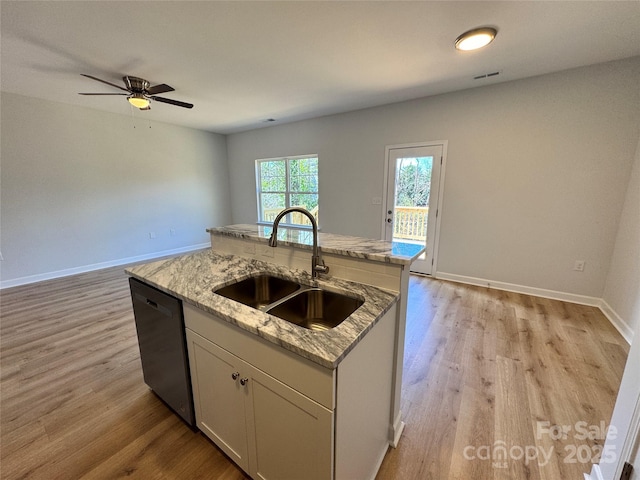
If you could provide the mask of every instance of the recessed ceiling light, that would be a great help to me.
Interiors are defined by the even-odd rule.
[[[466,51],[478,49],[483,47],[491,43],[497,34],[497,30],[495,28],[487,27],[482,27],[467,31],[458,37],[455,42],[455,48],[459,50]]]

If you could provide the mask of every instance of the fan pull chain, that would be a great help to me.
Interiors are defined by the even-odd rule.
[[[133,128],[134,130],[136,127],[135,122],[134,107],[130,105],[130,109],[132,122]]]

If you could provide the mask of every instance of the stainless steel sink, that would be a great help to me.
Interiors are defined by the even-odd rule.
[[[304,328],[315,330],[326,330],[336,327],[363,304],[362,300],[319,288],[300,285],[296,282],[265,274],[260,274],[214,290],[213,292],[243,304],[263,311]]]
[[[293,293],[302,287],[296,282],[265,274],[260,274],[215,290],[213,292],[225,297],[257,309],[261,309],[282,299]]]
[[[270,308],[266,309],[268,313],[305,328],[315,330],[326,330],[336,327],[363,304],[361,300],[344,295],[317,288],[308,288],[297,293]]]

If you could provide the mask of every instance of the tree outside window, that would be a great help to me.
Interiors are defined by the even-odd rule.
[[[316,155],[256,160],[257,198],[258,202],[258,223],[272,223],[279,212],[288,207],[302,207],[310,211],[318,222],[318,158]],[[287,215],[283,222],[295,226],[310,226],[310,222],[303,214],[293,213]]]
[[[432,169],[433,157],[421,157],[417,158],[401,158],[396,173],[397,177],[396,182],[396,206],[409,207],[428,207],[429,203],[430,189],[430,184]]]

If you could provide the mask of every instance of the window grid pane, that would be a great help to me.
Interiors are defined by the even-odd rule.
[[[302,159],[293,159],[289,161],[290,183],[290,192],[317,192],[318,190],[317,182],[318,172],[318,165],[317,158],[306,158]]]
[[[260,160],[256,161],[258,189],[258,208],[259,222],[273,222],[279,212],[288,207],[298,206],[309,210],[318,220],[318,157],[299,157],[301,158]],[[283,218],[283,223],[298,225],[310,226],[311,224],[307,217],[299,213],[292,213]]]
[[[264,162],[260,162],[260,181],[261,191],[266,192],[285,192],[287,183],[286,176],[286,161],[266,161]]]
[[[278,213],[286,207],[286,194],[282,193],[260,193],[261,215],[260,221],[273,222]]]

